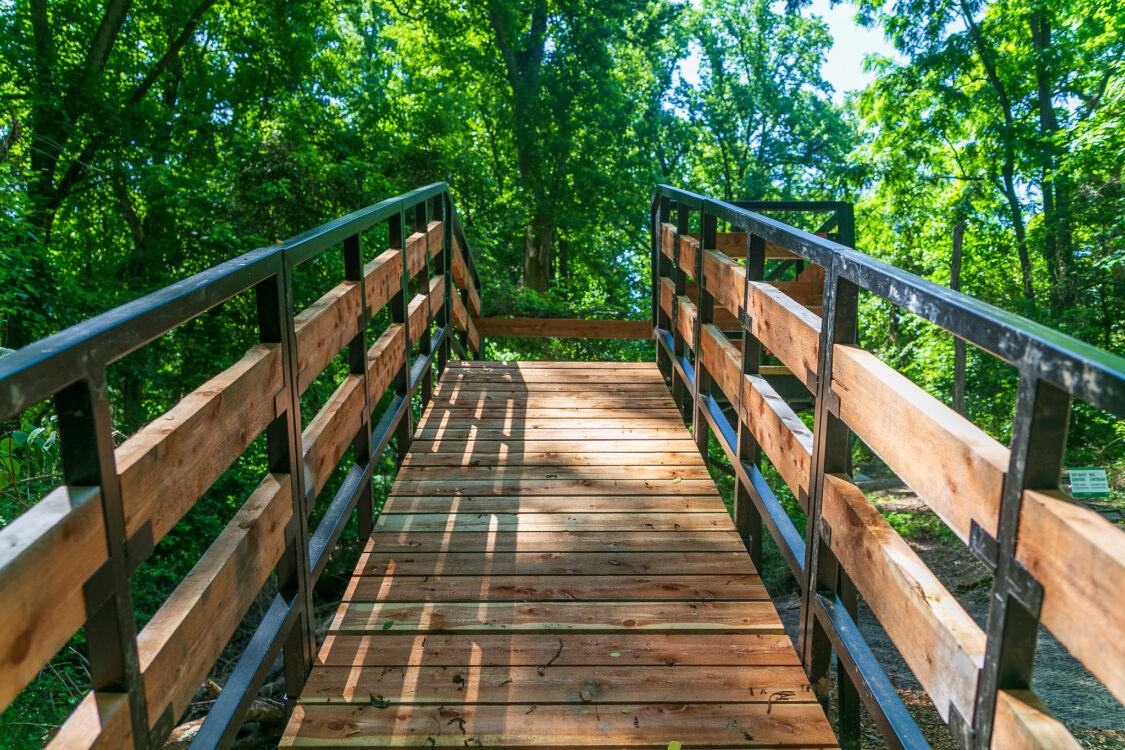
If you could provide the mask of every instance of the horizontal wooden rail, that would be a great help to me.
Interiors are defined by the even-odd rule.
[[[447,190],[441,183],[363,210],[273,248],[256,252],[22,350],[0,362],[0,419],[50,395],[54,367],[73,367],[73,379],[101,379],[107,363],[230,297],[253,287],[259,296],[259,325],[267,339],[114,449],[107,439],[92,441],[79,431],[90,414],[105,413],[105,391],[93,391],[96,404],[60,421],[64,450],[104,450],[103,466],[115,467],[108,498],[99,485],[60,487],[0,531],[0,600],[11,612],[0,625],[0,707],[5,707],[84,623],[91,649],[112,650],[109,639],[137,653],[132,668],[127,661],[110,684],[95,670],[94,688],[54,738],[51,747],[147,747],[159,745],[185,709],[268,579],[276,570],[279,588],[299,593],[276,599],[254,640],[202,727],[197,743],[215,747],[232,742],[249,702],[284,643],[289,690],[300,688],[311,660],[312,626],[309,592],[352,511],[358,507],[361,532],[373,524],[370,467],[395,433],[404,452],[412,435],[410,403],[415,393],[429,399],[433,365],[445,366],[454,329],[462,332],[468,352],[479,350],[479,337],[463,301],[480,311],[476,273]],[[260,435],[268,435],[273,471],[267,475],[139,634],[127,609],[112,623],[105,615],[107,603],[127,602],[128,575]],[[289,269],[343,243],[349,276],[295,316],[285,303]],[[307,426],[302,426],[296,400],[341,354],[352,351],[350,370]],[[307,516],[351,443],[358,448],[349,476],[314,533],[307,531]],[[389,224],[392,245],[411,225],[417,230],[364,265],[360,256],[360,234],[381,223]],[[367,325],[385,307],[395,320],[364,350]],[[389,388],[395,394],[382,418],[372,412]],[[104,522],[118,514],[122,537],[111,533]],[[158,310],[163,331],[149,325]],[[454,289],[454,275],[459,275],[462,295]],[[383,432],[371,435],[375,420]]]
[[[641,340],[652,338],[652,324],[648,321],[541,318],[478,318],[475,322],[480,335],[484,337],[533,337],[611,339]]]
[[[814,685],[824,685],[825,647],[848,650],[855,637],[841,635],[838,606],[850,607],[844,594],[826,600],[817,589],[838,587],[836,578],[818,581],[826,559],[839,566],[881,624],[964,747],[1077,747],[1065,728],[1028,691],[1008,690],[997,676],[1031,671],[1021,655],[1034,654],[1035,625],[1013,634],[1002,627],[1005,610],[1019,611],[1034,624],[1039,618],[1116,697],[1125,703],[1125,582],[1125,533],[1095,512],[1068,501],[1056,492],[1011,489],[1031,471],[1043,482],[1057,482],[1022,458],[854,342],[857,289],[868,289],[1002,357],[1008,353],[1021,370],[1021,393],[1038,388],[1054,401],[1042,411],[1057,420],[1069,398],[1081,397],[1119,417],[1125,416],[1125,362],[960,295],[954,294],[825,239],[828,229],[812,236],[732,205],[661,186],[653,202],[653,307],[659,363],[703,447],[707,430],[713,430],[731,461],[738,484],[734,516],[752,551],[760,549],[760,524],[768,526],[803,591],[801,637],[804,661]],[[850,462],[847,434],[855,433],[997,574],[988,631],[981,629],[843,471]],[[854,653],[841,654],[841,699],[842,744],[856,741],[857,724],[846,694],[857,685],[877,724],[892,744],[911,746],[912,719],[879,669],[873,674]],[[771,462],[809,517],[803,540],[756,467],[756,451]],[[816,398],[815,427],[810,431],[770,383],[788,372]],[[1030,400],[1022,400],[1015,431],[1039,429],[1056,442],[1066,431],[1047,421],[1032,424]],[[763,282],[767,261],[805,264],[796,281]],[[1046,452],[1032,443],[1020,449],[1058,462],[1062,447]],[[852,235],[849,214],[828,221],[846,238]],[[785,365],[782,373],[761,363],[770,355]],[[1072,375],[1045,369],[1044,357]],[[722,221],[733,231],[716,231]]]

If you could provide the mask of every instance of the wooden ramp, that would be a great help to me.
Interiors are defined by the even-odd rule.
[[[655,365],[616,363],[472,363],[451,363],[416,431],[415,441],[340,606],[281,744],[285,747],[669,747],[835,747],[835,739],[783,628]]]

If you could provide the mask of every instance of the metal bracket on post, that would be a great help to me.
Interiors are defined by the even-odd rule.
[[[125,517],[116,464],[105,370],[97,368],[53,395],[57,415],[64,483],[70,488],[71,504],[75,503],[81,488],[98,488],[107,559],[83,587],[86,621],[87,655],[92,690],[127,694],[134,749],[139,750],[147,745],[148,728],[147,705],[136,642],[137,626],[131,591]]]
[[[399,466],[410,446],[412,436],[413,408],[410,386],[411,356],[413,348],[410,326],[409,307],[410,303],[409,284],[411,279],[409,271],[407,233],[405,211],[400,202],[398,212],[392,219],[390,235],[392,247],[398,246],[401,257],[401,267],[400,288],[396,296],[397,304],[392,300],[392,319],[402,325],[404,337],[403,346],[403,361],[394,378],[396,396],[400,396],[404,401],[402,413],[396,432],[397,454],[396,460]]]
[[[1036,364],[1024,364],[1021,369],[1009,454],[1009,465],[1002,491],[996,539],[992,539],[982,530],[972,529],[969,543],[975,554],[985,560],[995,559],[993,590],[990,603],[984,664],[977,685],[973,722],[975,749],[991,745],[997,693],[1002,690],[1030,688],[1032,678],[1043,595],[1042,586],[1016,559],[1020,517],[1025,489],[1056,489],[1062,467],[1070,416],[1071,394],[1042,380]]]
[[[834,344],[853,343],[856,337],[858,286],[840,276],[839,268],[834,264],[825,270],[824,312],[817,372],[806,371],[805,378],[815,395],[814,442],[808,492],[806,536],[806,583],[802,599],[799,638],[799,652],[812,684],[820,686],[819,696],[824,702],[832,660],[832,644],[825,626],[814,614],[819,589],[827,589],[837,593],[852,619],[856,616],[853,591],[829,546],[831,534],[821,515],[821,505],[826,474],[848,473],[850,466],[850,430],[830,409],[830,390]],[[858,738],[858,700],[855,687],[844,668],[837,670],[841,694],[840,735],[842,744],[854,745]]]
[[[154,551],[155,544],[151,519],[145,522],[134,535],[128,538],[125,543],[126,568],[130,577],[134,574],[141,564],[151,556]]]
[[[357,332],[348,344],[349,364],[349,374],[362,376],[364,407],[357,433],[353,439],[354,465],[366,468],[372,460],[371,429],[371,414],[375,406],[371,400],[368,369],[366,336],[371,314],[368,306],[363,272],[362,239],[358,233],[344,239],[343,252],[345,268],[345,279],[358,285],[360,296],[360,307],[357,317]],[[372,483],[368,481],[357,501],[358,543],[361,549],[374,527],[374,492]]]
[[[948,728],[953,737],[964,750],[969,750],[973,743],[975,734],[970,722],[965,719],[957,707],[951,702],[949,706],[948,715]]]

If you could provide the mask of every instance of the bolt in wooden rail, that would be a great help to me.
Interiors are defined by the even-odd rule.
[[[760,560],[761,526],[769,530],[802,590],[801,647],[805,668],[823,693],[832,652],[840,662],[840,738],[843,746],[858,746],[856,699],[861,699],[891,747],[929,746],[855,627],[857,597],[863,597],[964,748],[1078,747],[1076,742],[1029,690],[1039,622],[1047,626],[1119,700],[1125,701],[1125,627],[1125,533],[1092,511],[1064,500],[1057,487],[1072,397],[1125,418],[1125,360],[853,251],[850,205],[826,202],[726,203],[659,185],[652,202],[653,315],[658,363],[702,449],[711,430],[730,459],[736,476],[735,519],[757,564]],[[1007,448],[869,353],[854,347],[858,293],[874,294],[1020,368],[1021,382],[1011,448]],[[848,436],[854,432],[925,501],[995,574],[988,631],[980,628],[850,479]],[[757,466],[758,456],[768,457],[809,518],[802,535]],[[815,234],[802,232],[754,211],[828,211],[833,217]],[[775,387],[814,396],[815,428],[810,432]],[[767,283],[766,263],[794,264],[803,282]],[[766,353],[782,363],[767,373]],[[716,221],[732,231],[715,231]]]
[[[54,738],[51,747],[146,748],[162,744],[273,571],[279,590],[191,747],[223,747],[232,743],[250,704],[279,652],[284,654],[286,692],[296,697],[309,672],[314,649],[312,591],[352,512],[357,509],[361,535],[373,525],[372,467],[397,431],[401,454],[410,438],[410,403],[415,394],[430,398],[433,366],[445,367],[451,346],[464,359],[480,347],[470,317],[455,310],[454,282],[479,311],[477,272],[447,188],[439,183],[356,212],[274,247],[257,250],[20,350],[0,361],[0,419],[53,396],[58,411],[66,483],[0,531],[0,599],[9,613],[0,626],[0,708],[5,707],[79,628],[85,626],[94,688]],[[173,408],[114,449],[104,374],[107,365],[230,298],[250,290],[256,295],[260,341],[242,359],[186,396]],[[138,634],[130,596],[129,576],[223,472],[263,433],[267,440],[269,471],[184,580]],[[291,291],[293,268],[338,246],[344,254],[344,279],[315,303],[294,315]],[[347,352],[347,373],[314,419],[302,427],[298,398],[340,352]],[[356,459],[315,529],[307,528],[313,503],[351,444]],[[391,225],[391,248],[364,265],[361,237],[384,223]],[[366,332],[375,313],[391,304],[396,318],[368,348]],[[372,413],[397,379],[398,390],[383,414]],[[400,241],[408,212],[419,231]],[[456,343],[453,327],[466,338]]]

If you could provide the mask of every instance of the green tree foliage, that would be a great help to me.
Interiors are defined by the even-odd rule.
[[[317,0],[295,3],[278,0],[0,0],[0,354],[254,248],[424,183],[448,181],[480,255],[485,315],[647,318],[649,307],[648,207],[653,183],[664,180],[727,199],[855,199],[860,248],[931,279],[1050,323],[1111,350],[1123,350],[1125,262],[1125,127],[1125,8],[1121,0],[859,0],[858,12],[892,39],[903,59],[872,61],[876,81],[840,107],[822,72],[831,40],[826,24],[794,3],[759,0],[457,0]],[[108,376],[118,437],[122,440],[235,359],[257,339],[251,295],[243,295],[114,364]],[[962,355],[947,334],[875,301],[864,300],[862,341],[926,387],[950,400],[964,370],[963,409],[999,438],[1007,434],[1015,379],[1010,369],[971,350]],[[213,488],[135,577],[142,618],[150,614],[261,475],[264,459],[258,445]],[[6,523],[53,485],[60,469],[49,403],[0,426],[0,522]],[[81,636],[7,715],[21,742],[34,746],[82,692]],[[494,340],[487,351],[494,357],[648,358],[647,344]],[[1117,424],[1084,411],[1072,443],[1092,461],[1123,461]],[[342,274],[342,260],[332,254],[298,269],[293,283],[299,304],[309,304]],[[305,395],[306,416],[325,400],[347,364],[338,361]],[[687,57],[698,59],[698,80],[684,80]]]
[[[847,172],[846,157],[855,141],[841,110],[830,101],[831,88],[822,75],[821,68],[832,41],[826,24],[819,18],[786,11],[767,0],[706,0],[688,18],[692,42],[700,52],[699,85],[680,80],[676,99],[691,116],[693,147],[686,157],[688,184],[724,200],[813,198],[839,195]]]

